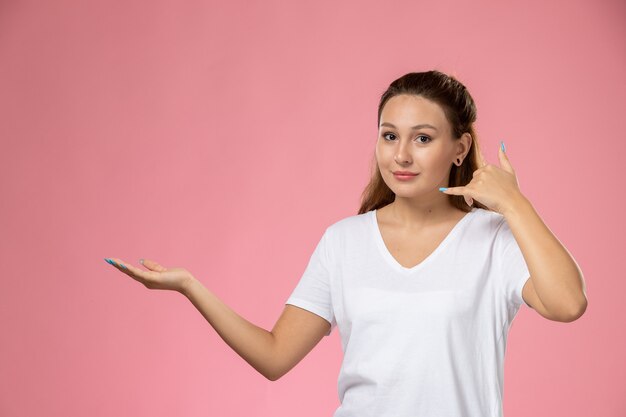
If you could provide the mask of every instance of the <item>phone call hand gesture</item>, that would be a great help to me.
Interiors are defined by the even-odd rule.
[[[439,189],[446,194],[459,195],[463,195],[466,202],[471,206],[475,200],[503,215],[511,210],[517,203],[521,197],[525,198],[521,192],[516,174],[510,161],[505,151],[504,144],[501,142],[498,155],[500,166],[484,163],[482,167],[474,171],[473,178],[467,185],[454,187],[443,188]]]

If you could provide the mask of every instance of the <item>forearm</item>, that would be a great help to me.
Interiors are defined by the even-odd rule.
[[[582,273],[572,256],[545,224],[537,213],[529,200],[521,194],[503,214],[509,225],[527,264],[535,290],[542,303],[548,310],[560,315],[569,314],[575,314],[585,308],[586,300],[584,282]]]
[[[274,337],[272,333],[248,321],[239,315],[224,303],[194,278],[181,291],[200,312],[219,335],[233,350],[256,370],[268,379],[273,380],[274,370],[273,364],[274,360],[273,355]]]

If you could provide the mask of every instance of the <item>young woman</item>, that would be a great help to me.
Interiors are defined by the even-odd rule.
[[[333,417],[502,416],[504,356],[508,331],[522,303],[549,320],[573,322],[585,312],[587,301],[583,276],[574,259],[547,227],[519,188],[517,178],[501,142],[498,166],[483,162],[475,129],[476,107],[467,89],[453,77],[437,71],[406,74],[393,82],[381,97],[378,112],[378,133],[372,179],[364,192],[359,214],[342,219],[326,228],[304,272],[273,329],[269,332],[240,317],[183,268],[166,268],[150,260],[142,261],[148,272],[115,258],[106,261],[151,289],[169,289],[185,294],[229,346],[264,376],[273,381],[287,373],[330,331],[338,326],[344,355],[338,382],[340,405]]]

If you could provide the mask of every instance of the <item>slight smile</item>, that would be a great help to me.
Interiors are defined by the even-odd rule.
[[[397,179],[402,180],[410,180],[416,177],[417,177],[418,174],[416,172],[415,174],[411,173],[407,173],[397,172],[399,173],[394,173],[394,177]]]

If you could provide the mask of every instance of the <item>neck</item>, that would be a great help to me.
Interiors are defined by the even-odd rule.
[[[422,229],[423,227],[440,223],[450,219],[451,214],[459,210],[448,201],[448,196],[443,194],[436,199],[417,201],[396,196],[395,200],[389,206],[389,216],[392,220],[403,228],[412,229]]]

